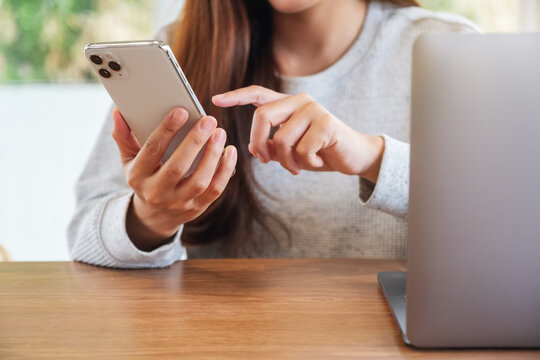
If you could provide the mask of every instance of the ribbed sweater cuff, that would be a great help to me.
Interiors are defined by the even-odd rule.
[[[180,236],[182,228],[180,228],[172,241],[150,252],[140,251],[131,241],[126,231],[126,218],[127,212],[133,193],[127,192],[110,198],[105,204],[103,210],[100,215],[99,237],[107,252],[121,265],[125,265],[129,267],[162,267],[167,266],[178,260],[186,258],[185,250],[180,244]]]
[[[374,208],[401,218],[407,218],[409,198],[409,178],[410,156],[410,145],[383,134],[385,145],[381,166],[378,178],[376,184],[366,179],[360,177],[360,198],[363,204],[369,207]]]

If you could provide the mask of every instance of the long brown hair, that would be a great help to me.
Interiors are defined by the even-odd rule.
[[[221,255],[241,256],[254,253],[260,246],[254,236],[254,227],[259,226],[272,236],[276,224],[282,229],[286,230],[277,217],[266,210],[256,193],[266,194],[256,181],[251,166],[252,158],[248,151],[251,121],[254,108],[250,106],[227,109],[218,108],[212,104],[211,97],[216,94],[253,84],[280,91],[280,81],[272,47],[272,8],[267,0],[186,0],[182,15],[177,25],[171,27],[169,35],[171,46],[204,109],[218,119],[218,124],[226,130],[229,142],[238,148],[238,160],[235,173],[221,197],[208,208],[200,217],[184,226],[182,241],[186,244],[204,245],[216,241],[222,242]],[[416,0],[386,0],[402,6],[417,6]]]

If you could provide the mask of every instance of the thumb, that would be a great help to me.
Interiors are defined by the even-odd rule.
[[[122,165],[125,165],[135,158],[141,147],[138,141],[135,137],[124,118],[116,107],[113,111],[113,126],[112,135],[118,147],[122,161]]]

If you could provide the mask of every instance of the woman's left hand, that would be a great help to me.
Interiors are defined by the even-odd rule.
[[[260,86],[250,86],[214,96],[212,100],[215,105],[223,107],[252,104],[257,107],[253,115],[249,151],[262,162],[276,161],[293,174],[299,174],[302,169],[316,171],[337,171],[345,174],[362,176],[374,182],[377,180],[384,148],[384,141],[381,137],[364,134],[355,130],[336,117],[306,94],[290,95],[282,94]],[[270,140],[271,128],[276,126],[280,127]]]

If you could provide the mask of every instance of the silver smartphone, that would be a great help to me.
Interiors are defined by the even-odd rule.
[[[152,40],[148,41],[113,42],[103,43],[89,43],[84,50],[85,56],[101,82],[122,114],[141,145],[145,142],[151,133],[173,107],[183,107],[189,112],[189,118],[170,144],[162,160],[166,161],[184,139],[189,131],[197,121],[206,115],[168,45],[161,41]],[[194,162],[191,168],[185,176],[189,176],[194,170],[205,148],[203,148]]]

